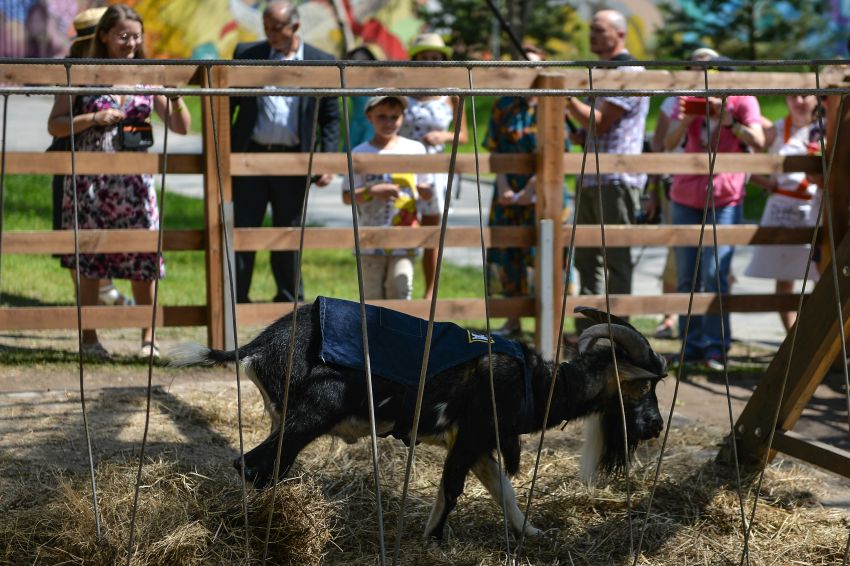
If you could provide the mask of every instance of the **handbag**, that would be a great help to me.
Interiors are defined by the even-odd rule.
[[[119,123],[118,132],[118,137],[120,145],[123,150],[134,151],[142,151],[152,146],[154,142],[152,126],[149,122],[137,120],[125,120]]]

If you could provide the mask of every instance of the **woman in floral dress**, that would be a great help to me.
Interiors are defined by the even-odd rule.
[[[88,95],[75,97],[72,119],[67,95],[57,95],[48,123],[48,129],[52,136],[69,136],[73,125],[75,150],[115,152],[125,150],[118,136],[119,126],[123,120],[146,121],[154,109],[172,131],[182,134],[188,133],[191,119],[188,111],[178,96],[170,102],[162,95]],[[78,228],[83,229],[159,229],[159,213],[152,175],[79,175],[65,179],[62,209],[62,229],[74,229],[74,188],[76,192]],[[81,305],[97,305],[100,278],[130,279],[136,304],[143,305],[153,304],[154,279],[164,276],[164,263],[153,253],[119,253],[115,254],[81,254],[79,268]],[[132,59],[144,58],[142,20],[135,10],[117,3],[107,9],[97,26],[92,57]],[[83,349],[85,354],[96,357],[107,357],[108,353],[98,340],[96,330],[83,330]],[[142,355],[159,354],[151,327],[142,330]],[[61,257],[62,265],[71,269],[76,268],[74,255]]]

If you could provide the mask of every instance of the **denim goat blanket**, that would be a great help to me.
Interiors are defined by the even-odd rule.
[[[372,373],[406,386],[417,388],[424,353],[427,324],[425,320],[386,308],[366,304],[366,323],[369,345],[369,354]],[[361,370],[365,368],[359,303],[327,297],[318,297],[322,340],[321,357],[324,362]],[[450,322],[435,322],[433,331],[426,380],[450,368],[488,354],[486,334],[468,330]],[[523,351],[518,343],[498,336],[491,336],[492,352],[512,356],[524,363]]]

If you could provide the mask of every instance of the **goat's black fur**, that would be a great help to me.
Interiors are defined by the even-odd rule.
[[[541,430],[593,414],[602,415],[604,440],[598,466],[604,472],[620,471],[640,441],[657,437],[663,426],[654,387],[664,373],[664,362],[641,336],[647,351],[637,357],[616,345],[629,440],[623,438],[620,404],[609,343],[588,347],[571,363],[562,363],[555,374],[553,362],[544,361],[534,350],[522,345],[535,399],[534,430]],[[524,524],[512,488],[495,463],[496,436],[493,423],[488,360],[486,356],[435,375],[426,383],[417,438],[424,442],[442,445],[448,449],[438,498],[425,533],[441,539],[446,519],[461,493],[470,469],[480,478],[499,505],[504,497],[512,525],[518,531]],[[321,337],[318,306],[306,305],[298,309],[294,357],[279,475],[284,476],[301,450],[314,439],[331,433],[350,441],[368,434],[368,407],[364,371],[324,363],[320,357]],[[239,348],[239,357],[248,375],[261,391],[272,419],[272,431],[266,440],[245,454],[245,477],[259,487],[268,485],[272,479],[292,321],[290,314],[273,323],[249,343]],[[500,443],[505,469],[511,476],[519,470],[521,440],[516,432],[525,423],[520,401],[524,393],[524,370],[519,360],[495,353],[492,360]],[[378,434],[390,433],[396,420],[404,419],[404,386],[373,374],[373,394]],[[188,345],[177,351],[173,365],[214,365],[235,361],[236,353]],[[557,377],[548,423],[543,423],[545,406],[553,374]],[[538,531],[527,524],[526,534],[534,534]],[[440,356],[440,351],[431,351],[431,357]]]

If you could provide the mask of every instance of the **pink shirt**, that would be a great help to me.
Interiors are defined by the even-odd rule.
[[[709,175],[684,175],[674,175],[670,196],[672,201],[687,207],[703,209],[709,180]],[[744,198],[745,173],[719,173],[714,175],[714,199],[717,207],[739,204]],[[738,121],[747,126],[760,124],[760,108],[757,98],[750,96],[728,96],[726,107]],[[708,154],[707,145],[707,130],[704,126],[705,117],[697,117],[691,124],[687,132],[685,153],[699,153]],[[720,127],[718,121],[712,119],[710,122],[713,139],[718,128],[720,133],[718,153],[735,153],[747,151],[740,141],[732,132],[730,128]],[[677,121],[680,117],[678,105],[674,110],[671,118]]]

